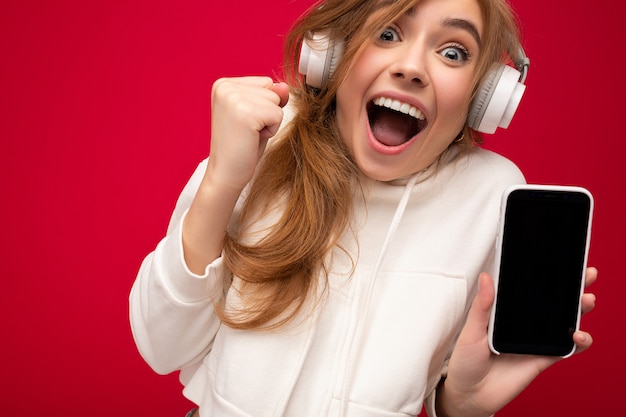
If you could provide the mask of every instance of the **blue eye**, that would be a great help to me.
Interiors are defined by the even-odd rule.
[[[384,42],[396,42],[400,40],[400,38],[397,30],[392,27],[389,27],[382,31],[383,32],[379,35],[379,39]]]
[[[443,57],[451,61],[461,63],[467,61],[470,57],[469,51],[461,45],[450,46],[446,47],[440,52]]]

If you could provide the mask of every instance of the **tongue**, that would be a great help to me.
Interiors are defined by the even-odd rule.
[[[411,124],[407,122],[406,116],[400,113],[393,111],[379,111],[371,126],[372,132],[377,140],[381,143],[388,146],[398,146],[404,143],[409,139],[410,134]]]

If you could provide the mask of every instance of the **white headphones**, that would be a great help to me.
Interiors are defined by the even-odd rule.
[[[524,84],[530,64],[530,60],[520,46],[518,54],[514,59],[515,68],[504,64],[500,64],[490,72],[479,88],[468,113],[468,125],[474,130],[485,133],[494,133],[498,127],[504,128],[508,127],[518,107],[526,87]],[[312,39],[303,41],[300,55],[299,72],[305,76],[306,83],[312,87],[319,88],[329,79],[343,54],[344,48],[343,42],[332,41],[324,34],[314,33]]]

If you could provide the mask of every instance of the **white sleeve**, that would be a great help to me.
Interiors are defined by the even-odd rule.
[[[213,307],[213,297],[225,292],[223,261],[220,257],[206,268],[204,275],[196,275],[187,268],[184,258],[182,243],[182,223],[206,168],[206,159],[198,167],[180,195],[165,236],[153,251],[143,260],[129,297],[130,317],[131,328],[135,342],[142,357],[157,373],[166,374],[197,363],[210,351],[215,336],[221,323]]]

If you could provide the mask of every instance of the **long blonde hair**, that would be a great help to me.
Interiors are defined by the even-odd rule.
[[[327,0],[314,6],[294,25],[287,38],[285,46],[285,67],[287,80],[291,86],[291,95],[296,107],[295,116],[281,136],[265,153],[239,218],[240,230],[230,230],[224,241],[225,266],[242,281],[239,289],[244,309],[229,312],[223,303],[216,303],[217,311],[224,323],[234,328],[277,328],[290,321],[304,306],[310,294],[316,293],[320,275],[327,276],[328,266],[324,261],[350,223],[355,192],[359,189],[359,172],[338,132],[335,116],[335,95],[352,61],[364,45],[388,25],[415,5],[416,0]],[[476,77],[476,86],[495,62],[501,61],[504,53],[513,53],[518,38],[514,18],[505,0],[479,0],[485,24],[484,42]],[[299,51],[304,39],[319,31],[324,31],[334,40],[345,43],[345,53],[330,79],[320,90],[308,87],[297,73]],[[247,243],[246,232],[249,226],[276,208],[280,201],[280,218],[266,232],[263,238],[253,243]],[[480,139],[467,128],[470,143]]]

